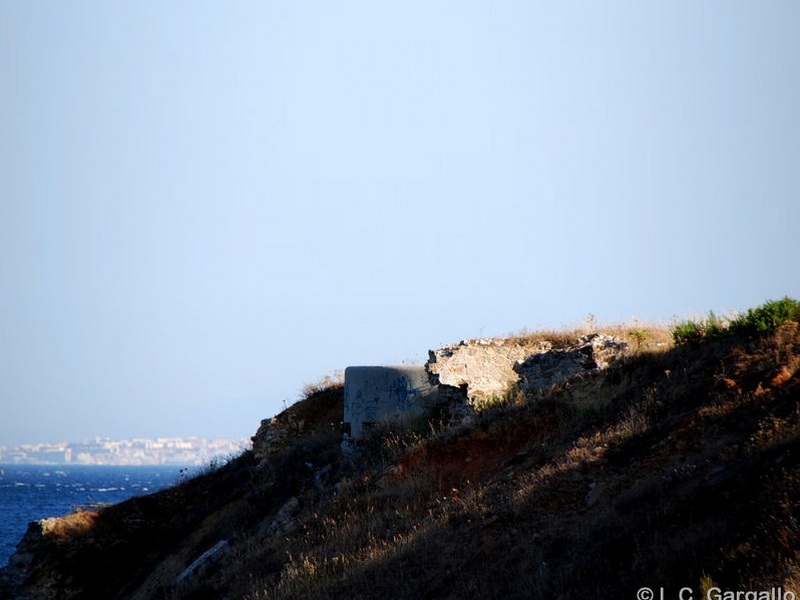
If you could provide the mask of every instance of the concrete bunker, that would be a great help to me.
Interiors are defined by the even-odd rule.
[[[346,428],[349,424],[351,438],[356,440],[361,439],[368,428],[375,423],[395,419],[401,419],[424,414],[437,404],[439,396],[439,386],[432,384],[425,366],[353,366],[345,368],[344,399],[344,412],[343,419]]]
[[[361,440],[367,429],[375,423],[423,415],[435,409],[446,409],[451,417],[466,416],[478,406],[493,402],[515,388],[529,395],[534,395],[559,383],[570,381],[589,383],[587,376],[596,374],[615,363],[627,351],[627,343],[614,337],[593,333],[580,337],[573,343],[554,348],[549,341],[510,339],[467,340],[429,352],[429,360],[423,366],[352,366],[345,369],[343,421],[353,440]],[[577,384],[573,396],[576,402],[580,399]],[[587,397],[593,396],[592,390],[587,388]]]

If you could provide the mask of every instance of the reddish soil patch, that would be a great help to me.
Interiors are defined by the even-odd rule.
[[[413,478],[422,477],[433,479],[439,488],[451,487],[467,481],[476,481],[481,480],[498,471],[499,467],[516,454],[522,446],[522,440],[510,440],[504,443],[483,434],[444,443],[430,443],[414,450],[400,459],[397,464],[401,476]]]

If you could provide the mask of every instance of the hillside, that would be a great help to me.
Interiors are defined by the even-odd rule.
[[[0,582],[0,598],[128,599],[417,598],[645,598],[638,590],[645,586],[676,599],[681,588],[691,588],[694,598],[706,598],[706,590],[745,591],[800,591],[800,324],[795,316],[763,332],[733,327],[723,336],[712,326],[673,346],[669,332],[640,325],[608,332],[628,339],[632,350],[612,367],[591,378],[574,379],[533,395],[515,391],[465,418],[452,419],[446,410],[400,427],[374,429],[357,455],[341,451],[342,384],[321,385],[277,417],[289,426],[263,451],[246,453],[172,489],[109,507],[33,524]],[[571,335],[542,333],[530,335],[562,344]],[[588,392],[594,400],[577,404],[572,399]]]

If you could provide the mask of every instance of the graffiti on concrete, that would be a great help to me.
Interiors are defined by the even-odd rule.
[[[431,386],[425,366],[398,366],[394,367],[372,366],[348,367],[345,371],[344,412],[344,422],[350,426],[350,435],[355,439],[360,439],[363,435],[365,426],[394,417],[409,416],[422,413],[425,409],[426,401],[436,394],[436,386]]]

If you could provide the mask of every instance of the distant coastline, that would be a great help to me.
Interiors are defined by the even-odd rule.
[[[141,465],[202,465],[211,463],[215,460],[240,454],[244,450],[250,448],[250,440],[220,438],[210,439],[192,438],[170,438],[113,440],[106,438],[95,438],[89,441],[28,444],[11,447],[0,446],[0,464],[63,465],[116,465],[120,466]]]

